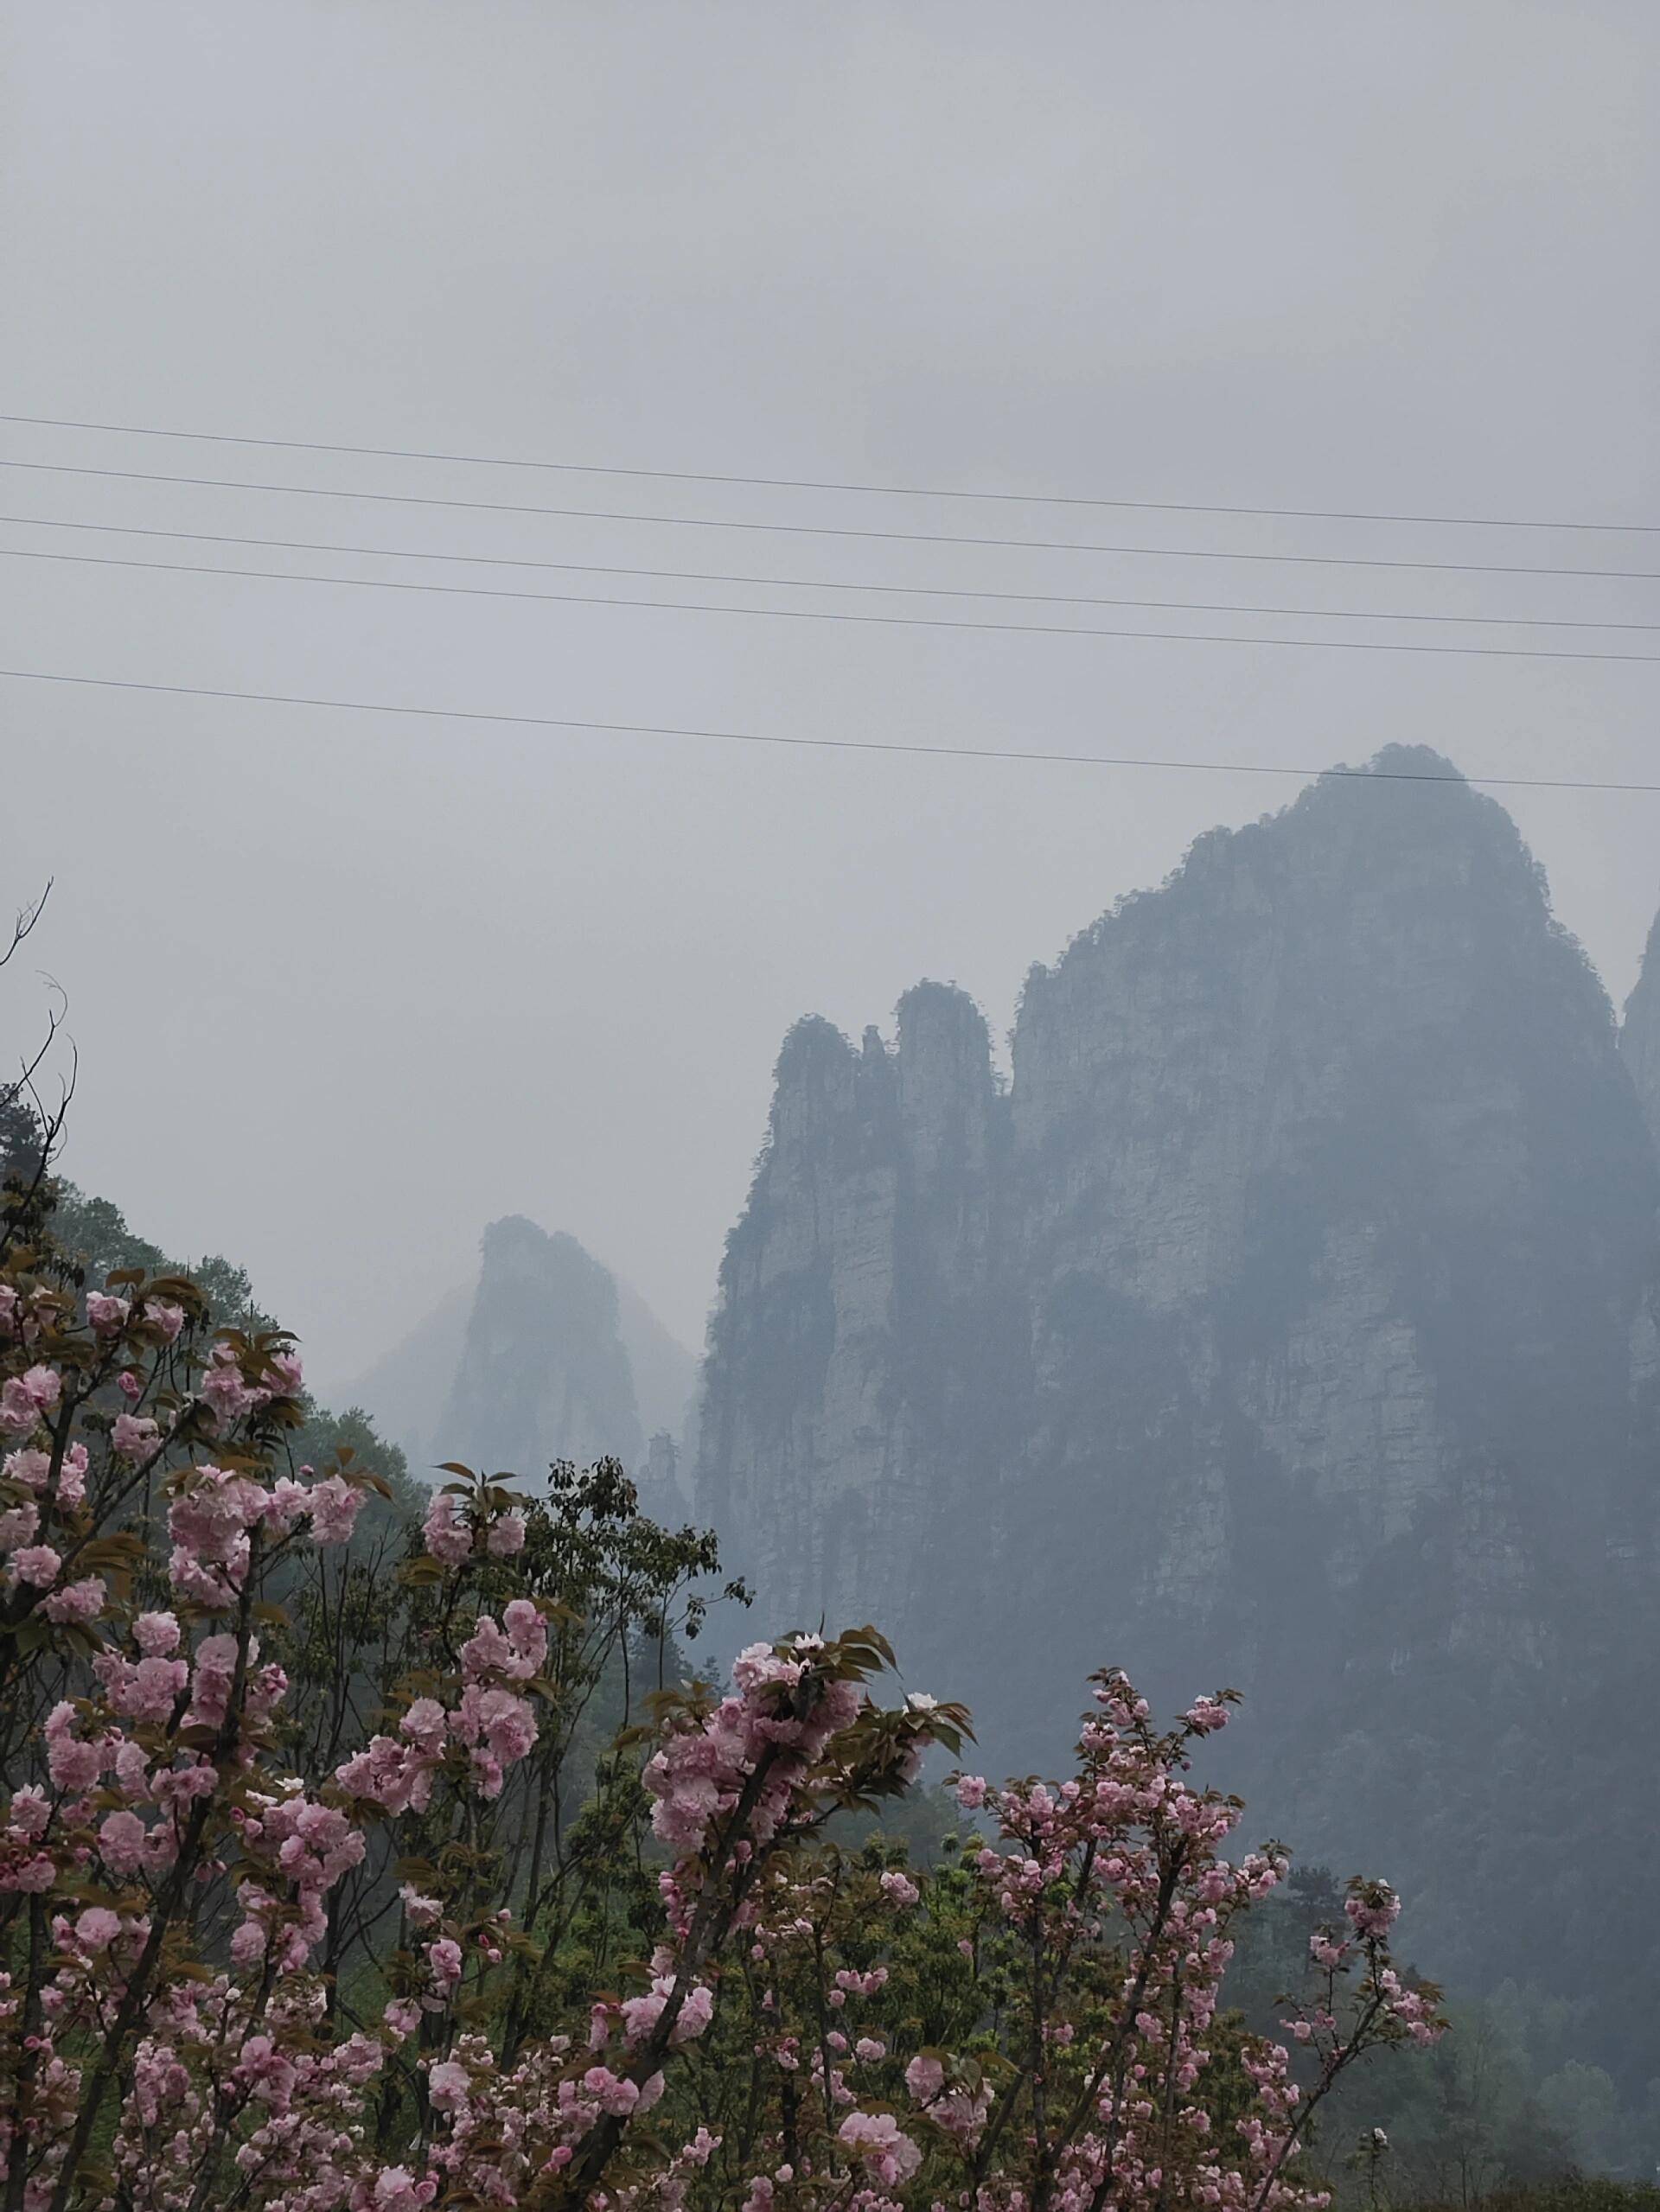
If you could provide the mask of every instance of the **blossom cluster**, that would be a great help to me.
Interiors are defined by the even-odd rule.
[[[644,1769],[644,1785],[655,1801],[651,1824],[657,1837],[681,1854],[700,1853],[749,1786],[760,1777],[745,1828],[751,1844],[770,1841],[788,1808],[794,1781],[858,1714],[863,1696],[856,1680],[824,1680],[813,1664],[824,1640],[804,1635],[777,1648],[759,1642],[742,1651],[733,1667],[733,1691],[708,1715],[674,1731]]]
[[[508,1603],[501,1621],[482,1616],[460,1652],[462,1691],[452,1709],[431,1695],[414,1697],[400,1718],[397,1736],[378,1734],[335,1770],[340,1788],[390,1814],[427,1811],[437,1776],[463,1761],[476,1789],[487,1801],[500,1797],[508,1769],[526,1756],[537,1739],[537,1728],[531,1705],[518,1686],[535,1675],[546,1654],[547,1624],[533,1603],[521,1597]]]

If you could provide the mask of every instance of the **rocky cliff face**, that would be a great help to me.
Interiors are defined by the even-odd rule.
[[[1164,889],[1123,902],[1026,985],[1006,1096],[993,1080],[984,1023],[961,994],[925,985],[903,1001],[895,1046],[806,1022],[785,1042],[766,1152],[726,1259],[706,1376],[698,1494],[778,1622],[879,1619],[921,1686],[971,1699],[993,1765],[1056,1756],[1090,1668],[1120,1661],[1163,1699],[1230,1681],[1252,1698],[1229,1756],[1257,1820],[1339,1866],[1387,1865],[1413,1896],[1426,1951],[1453,1974],[1515,1964],[1481,1883],[1588,1784],[1622,1775],[1614,1704],[1654,1663],[1656,1154],[1638,1093],[1660,1058],[1628,1021],[1625,1065],[1601,986],[1549,913],[1542,878],[1503,810],[1465,786],[1324,780],[1274,819],[1202,838]],[[1608,1900],[1559,1878],[1551,1909],[1559,1983],[1598,1950]],[[1629,1764],[1605,1806],[1631,1845],[1660,1805]],[[1376,766],[1452,775],[1437,755],[1396,748]]]
[[[558,1457],[586,1464],[609,1453],[635,1467],[643,1458],[644,1444],[629,1363],[619,1333],[616,1286],[611,1274],[569,1234],[549,1235],[521,1216],[495,1221],[484,1233],[480,1278],[469,1314],[460,1361],[436,1431],[438,1459],[455,1458],[477,1468],[533,1475]]]
[[[999,1168],[1007,1150],[1008,1107],[994,1081],[985,1021],[955,989],[924,983],[901,1001],[894,1051],[870,1030],[858,1049],[821,1020],[800,1023],[783,1044],[766,1151],[744,1218],[729,1241],[700,1414],[698,1508],[736,1543],[738,1559],[779,1620],[900,1620],[924,1648],[936,1608],[915,1602],[920,1579],[942,1571],[948,1509],[973,1497],[992,1472],[974,1421],[986,1398],[975,1355],[993,1351]]]
[[[1626,1003],[1620,1034],[1620,1049],[1653,1139],[1660,1148],[1660,920],[1657,916],[1647,942],[1638,980]]]
[[[638,1485],[646,1510],[682,1520],[687,1516],[673,1436],[684,1425],[696,1366],[639,1297],[568,1233],[551,1234],[516,1215],[496,1222],[484,1233],[477,1285],[444,1298],[405,1341],[338,1394],[344,1402],[363,1406],[404,1448],[416,1473],[425,1476],[445,1459],[514,1472],[533,1482],[556,1457],[587,1463],[604,1455],[621,1458]]]

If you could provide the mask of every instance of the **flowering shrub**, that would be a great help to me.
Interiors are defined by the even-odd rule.
[[[694,1627],[713,1547],[638,1523],[618,1469],[560,1470],[544,1501],[462,1470],[431,1500],[399,1578],[361,1542],[387,1489],[348,1455],[322,1472],[291,1460],[304,1413],[299,1361],[282,1332],[216,1326],[192,1282],[124,1272],[89,1291],[51,1246],[32,1195],[14,1191],[0,1235],[0,2153],[10,2212],[410,2211],[431,2203],[769,2208],[852,2212],[954,2199],[984,2208],[1285,2207],[1321,2201],[1291,2178],[1310,2118],[1333,2080],[1371,2044],[1437,2033],[1433,1992],[1408,1987],[1389,1961],[1390,1893],[1357,1884],[1346,1927],[1316,1936],[1311,2001],[1290,2015],[1290,2048],[1245,2036],[1218,2011],[1233,1920],[1281,1879],[1283,1853],[1221,1856],[1241,1808],[1186,1780],[1192,1747],[1228,1719],[1227,1699],[1203,1699],[1162,1732],[1122,1676],[1102,1675],[1065,1784],[956,1782],[974,1838],[954,1865],[923,1874],[835,1838],[850,1816],[910,1786],[930,1746],[961,1756],[967,1716],[919,1694],[883,1708],[868,1687],[893,1656],[873,1629],[750,1645],[724,1695],[659,1683],[650,1722],[584,1750],[584,1717],[601,1687]]]

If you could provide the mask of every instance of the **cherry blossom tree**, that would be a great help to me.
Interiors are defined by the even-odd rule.
[[[872,1692],[894,1656],[873,1629],[750,1644],[722,1692],[665,1679],[672,1627],[695,1627],[713,1547],[638,1525],[620,1470],[560,1475],[541,1499],[460,1468],[364,1584],[359,1524],[389,1509],[388,1487],[349,1454],[321,1469],[293,1461],[306,1410],[299,1358],[284,1332],[223,1326],[191,1280],[122,1271],[95,1287],[54,1246],[41,1182],[10,1187],[0,1221],[0,2149],[8,2212],[412,2212],[429,2203],[875,2211],[952,2200],[995,2212],[1208,2206],[1267,2212],[1324,2201],[1297,2173],[1320,2100],[1368,2048],[1438,2033],[1435,1993],[1401,1977],[1389,1954],[1395,1900],[1381,1884],[1353,1885],[1345,1926],[1315,1935],[1310,1992],[1280,2044],[1245,2034],[1222,2008],[1232,1923],[1283,1878],[1282,1851],[1225,1855],[1242,1808],[1189,1781],[1194,1753],[1229,1718],[1229,1697],[1203,1698],[1163,1730],[1122,1674],[1101,1674],[1067,1782],[955,1782],[969,1840],[947,1867],[915,1871],[849,1825],[971,1741],[963,1709],[915,1692],[884,1705]],[[595,1686],[654,1653],[665,1680],[583,1775],[590,1806],[550,1840]]]

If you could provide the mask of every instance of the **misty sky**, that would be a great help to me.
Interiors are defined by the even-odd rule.
[[[1650,1],[1104,0],[1031,6],[431,0],[11,0],[0,9],[1,410],[188,430],[675,469],[1083,494],[1135,500],[1658,522],[1660,14]],[[239,1258],[328,1382],[361,1367],[467,1272],[484,1221],[513,1210],[580,1235],[695,1343],[763,1128],[779,1037],[809,1009],[858,1030],[922,974],[955,978],[1006,1030],[1021,977],[1123,890],[1160,879],[1198,830],[1285,803],[1297,787],[1253,777],[796,752],[670,738],[501,729],[1,682],[0,894],[11,905],[55,875],[48,917],[0,992],[9,1050],[35,1034],[45,967],[67,991],[82,1071],[66,1170],[171,1248]],[[1660,668],[951,632],[399,593],[3,558],[6,667],[627,722],[1262,763],[1357,761],[1394,737],[1441,746],[1468,772],[1660,781]],[[1656,584],[925,546],[338,501],[3,469],[0,546],[893,613],[894,601],[244,551],[25,527],[19,517],[749,575],[1335,608],[1660,621]],[[1158,545],[1660,570],[1660,536],[1347,525],[867,497],[339,457],[0,425],[11,459],[625,511]],[[1549,872],[1558,909],[1623,998],[1660,892],[1660,797],[1502,793]],[[1660,652],[1643,632],[1561,632],[1521,641]],[[1041,619],[1183,628],[1183,617],[1047,609]]]

